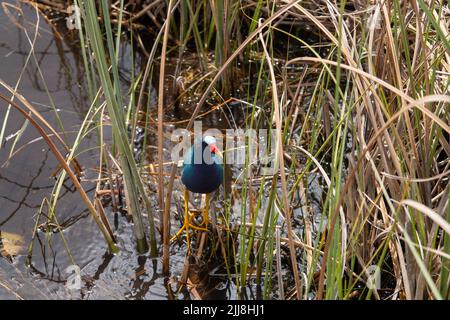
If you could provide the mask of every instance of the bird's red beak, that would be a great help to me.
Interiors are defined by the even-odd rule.
[[[215,154],[219,152],[219,151],[216,145],[212,144],[211,143],[210,148],[211,153],[214,153]]]
[[[223,159],[223,156],[221,152],[217,147],[215,144],[211,144],[209,145],[210,149],[210,152],[216,155],[220,158]]]

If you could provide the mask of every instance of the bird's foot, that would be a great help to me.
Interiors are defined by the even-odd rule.
[[[183,225],[178,231],[170,240],[170,241],[174,241],[176,239],[180,237],[184,230],[185,232],[186,230],[186,239],[188,251],[190,251],[190,238],[189,229],[191,229],[201,231],[208,231],[208,229],[207,228],[198,226],[192,223],[192,221],[195,216],[192,212],[189,216],[189,220],[185,220],[184,224]]]

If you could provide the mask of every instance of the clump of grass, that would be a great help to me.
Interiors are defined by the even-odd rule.
[[[109,6],[103,2],[101,7],[102,15],[105,19],[104,23],[106,36],[107,49],[105,48],[103,40],[103,33],[98,22],[98,13],[95,3],[91,1],[80,1],[79,3],[83,19],[84,30],[88,41],[89,54],[85,54],[86,57],[94,54],[95,59],[88,62],[92,65],[90,69],[93,72],[97,71],[108,111],[108,114],[112,122],[113,135],[114,139],[114,148],[117,149],[124,180],[125,191],[127,195],[127,204],[133,218],[138,251],[144,253],[147,249],[147,242],[145,228],[143,222],[140,200],[144,203],[149,218],[150,226],[151,248],[152,254],[156,255],[156,238],[153,218],[153,214],[143,182],[139,174],[138,167],[132,153],[130,142],[127,137],[127,128],[123,112],[123,101],[117,63],[121,32],[119,27],[116,43],[114,41],[112,27],[109,17]],[[111,65],[112,75],[110,74],[109,65]],[[122,21],[120,17],[118,25],[120,26]],[[121,4],[123,8],[123,0]],[[94,74],[91,78],[95,78]]]
[[[395,1],[390,5],[378,3],[370,10],[345,20],[350,2],[341,1],[337,7],[295,3],[289,10],[289,15],[308,21],[309,27],[320,32],[328,52],[325,57],[298,35],[275,26],[268,33],[281,32],[311,51],[306,57],[289,57],[284,66],[302,64],[310,70],[306,73],[289,73],[289,77],[281,77],[279,88],[266,89],[257,102],[262,104],[277,97],[284,107],[289,98],[290,106],[283,109],[283,128],[290,128],[281,139],[284,149],[300,148],[309,155],[305,164],[293,159],[290,167],[285,167],[294,184],[289,190],[280,190],[281,180],[274,179],[275,191],[282,192],[271,200],[284,213],[288,212],[295,195],[302,193],[306,213],[311,202],[307,190],[312,165],[318,168],[326,183],[326,195],[321,204],[323,215],[320,224],[324,226],[324,232],[311,239],[311,234],[303,233],[304,240],[286,229],[288,245],[306,248],[303,252],[290,250],[290,257],[297,256],[304,257],[310,268],[301,268],[303,283],[296,282],[297,295],[323,297],[330,299],[365,298],[446,298],[446,292],[437,289],[446,287],[445,267],[443,280],[432,276],[440,273],[442,265],[431,262],[437,259],[446,264],[444,246],[447,221],[432,222],[414,207],[404,213],[405,201],[426,204],[430,214],[444,217],[448,203],[448,184],[443,178],[447,174],[448,149],[446,152],[445,134],[448,130],[448,80],[436,74],[447,74],[446,61],[448,36],[437,21],[436,16],[441,17],[445,8],[440,6],[423,10],[430,19],[422,22],[420,8]],[[247,212],[245,202],[253,194],[257,194],[257,204],[261,201],[262,193],[247,185],[243,188],[240,239],[241,253],[234,258],[236,268],[240,270],[240,283],[245,285],[251,263],[248,254],[255,245],[254,236],[269,240],[267,250],[259,261],[260,271],[263,259],[269,259],[267,273],[271,272],[274,243],[273,234],[255,232],[256,221],[255,214],[270,217],[258,204],[256,212]],[[368,268],[377,265],[386,284],[390,281],[387,274],[394,272],[395,286],[375,289],[369,285],[357,290],[360,283],[367,284]],[[306,78],[313,83],[314,89],[309,97],[309,106],[299,106],[301,89]],[[423,54],[412,50],[410,42],[412,38],[423,39]],[[313,10],[321,10],[325,15],[318,21]],[[418,17],[409,21],[410,25],[404,25],[406,15]],[[233,54],[218,76],[238,54]],[[268,68],[258,79],[268,79]],[[431,141],[434,153],[425,152]],[[248,36],[242,45],[248,46],[252,37]],[[436,48],[436,54],[425,53],[432,48]],[[431,186],[432,176],[440,182]],[[247,92],[248,97],[255,97],[257,92]],[[267,6],[265,12],[272,14],[272,7]],[[431,112],[423,103],[432,103]],[[381,63],[385,58],[392,62],[387,65]],[[273,111],[277,108],[270,103],[268,109]],[[204,98],[213,86],[206,88]],[[309,221],[312,216],[306,215],[302,218]],[[424,190],[434,191],[434,197]],[[305,109],[305,116],[298,114]],[[251,226],[245,226],[248,218]],[[273,93],[280,89],[279,96]]]
[[[449,169],[450,163],[449,125],[450,83],[449,9],[444,1],[376,1],[371,5],[356,1],[325,2],[276,0],[270,1],[159,1],[137,10],[136,16],[124,17],[126,4],[123,0],[114,9],[101,2],[102,29],[98,21],[98,13],[94,1],[77,1],[82,10],[82,27],[81,37],[91,94],[100,91],[113,129],[114,143],[111,148],[119,157],[139,249],[145,251],[146,239],[141,212],[142,203],[149,217],[153,254],[156,254],[154,219],[142,177],[142,166],[133,159],[126,128],[129,123],[136,125],[136,114],[125,119],[122,108],[126,100],[135,112],[144,106],[135,107],[133,97],[141,81],[141,94],[147,86],[148,73],[159,63],[158,121],[151,120],[151,110],[146,110],[146,124],[158,125],[157,142],[147,142],[158,146],[158,187],[164,245],[164,271],[169,272],[169,218],[177,166],[172,163],[169,178],[165,179],[163,152],[165,116],[165,62],[174,52],[181,62],[187,50],[196,53],[205,77],[191,84],[190,91],[176,92],[182,96],[201,91],[186,126],[189,131],[204,109],[206,102],[231,108],[229,97],[251,106],[244,111],[244,128],[265,129],[275,133],[275,140],[267,142],[274,147],[277,173],[267,176],[261,175],[262,163],[250,163],[249,158],[242,167],[244,179],[234,181],[231,194],[226,192],[223,211],[219,214],[224,232],[219,244],[229,277],[235,281],[240,294],[246,291],[251,278],[264,287],[262,298],[335,299],[448,299],[450,243]],[[135,78],[127,96],[122,93],[117,64],[122,26],[137,32],[139,24],[147,24],[158,33],[142,78]],[[246,88],[239,91],[230,84],[241,81],[234,72],[237,68],[250,74]],[[317,199],[310,187],[314,179],[321,181],[322,195]],[[183,72],[180,61],[175,68],[175,80]],[[240,205],[237,214],[232,204],[238,201]],[[214,59],[206,58],[214,52]],[[374,277],[369,270],[377,270]],[[379,276],[380,283],[372,283]]]

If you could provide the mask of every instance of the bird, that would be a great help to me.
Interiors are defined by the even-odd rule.
[[[187,151],[184,158],[181,175],[181,181],[185,187],[184,192],[184,220],[183,225],[171,240],[178,238],[185,229],[186,233],[186,239],[188,250],[190,252],[190,241],[189,230],[190,228],[195,230],[206,231],[209,224],[209,210],[210,194],[219,188],[223,181],[224,170],[223,165],[223,156],[216,144],[216,138],[206,135],[202,139],[198,138],[194,140],[194,144]],[[189,199],[189,191],[193,193],[206,194],[205,206],[202,210],[202,221],[199,227],[191,222],[195,214],[190,214],[188,207]]]

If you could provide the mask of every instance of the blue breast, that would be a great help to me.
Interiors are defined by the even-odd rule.
[[[193,147],[189,149],[184,158],[184,164],[183,164],[181,180],[188,190],[195,193],[207,194],[212,192],[219,188],[223,181],[223,173],[224,175],[222,159],[209,151],[209,147],[204,141],[200,147],[199,142],[195,142]],[[199,151],[200,154],[196,156]]]

